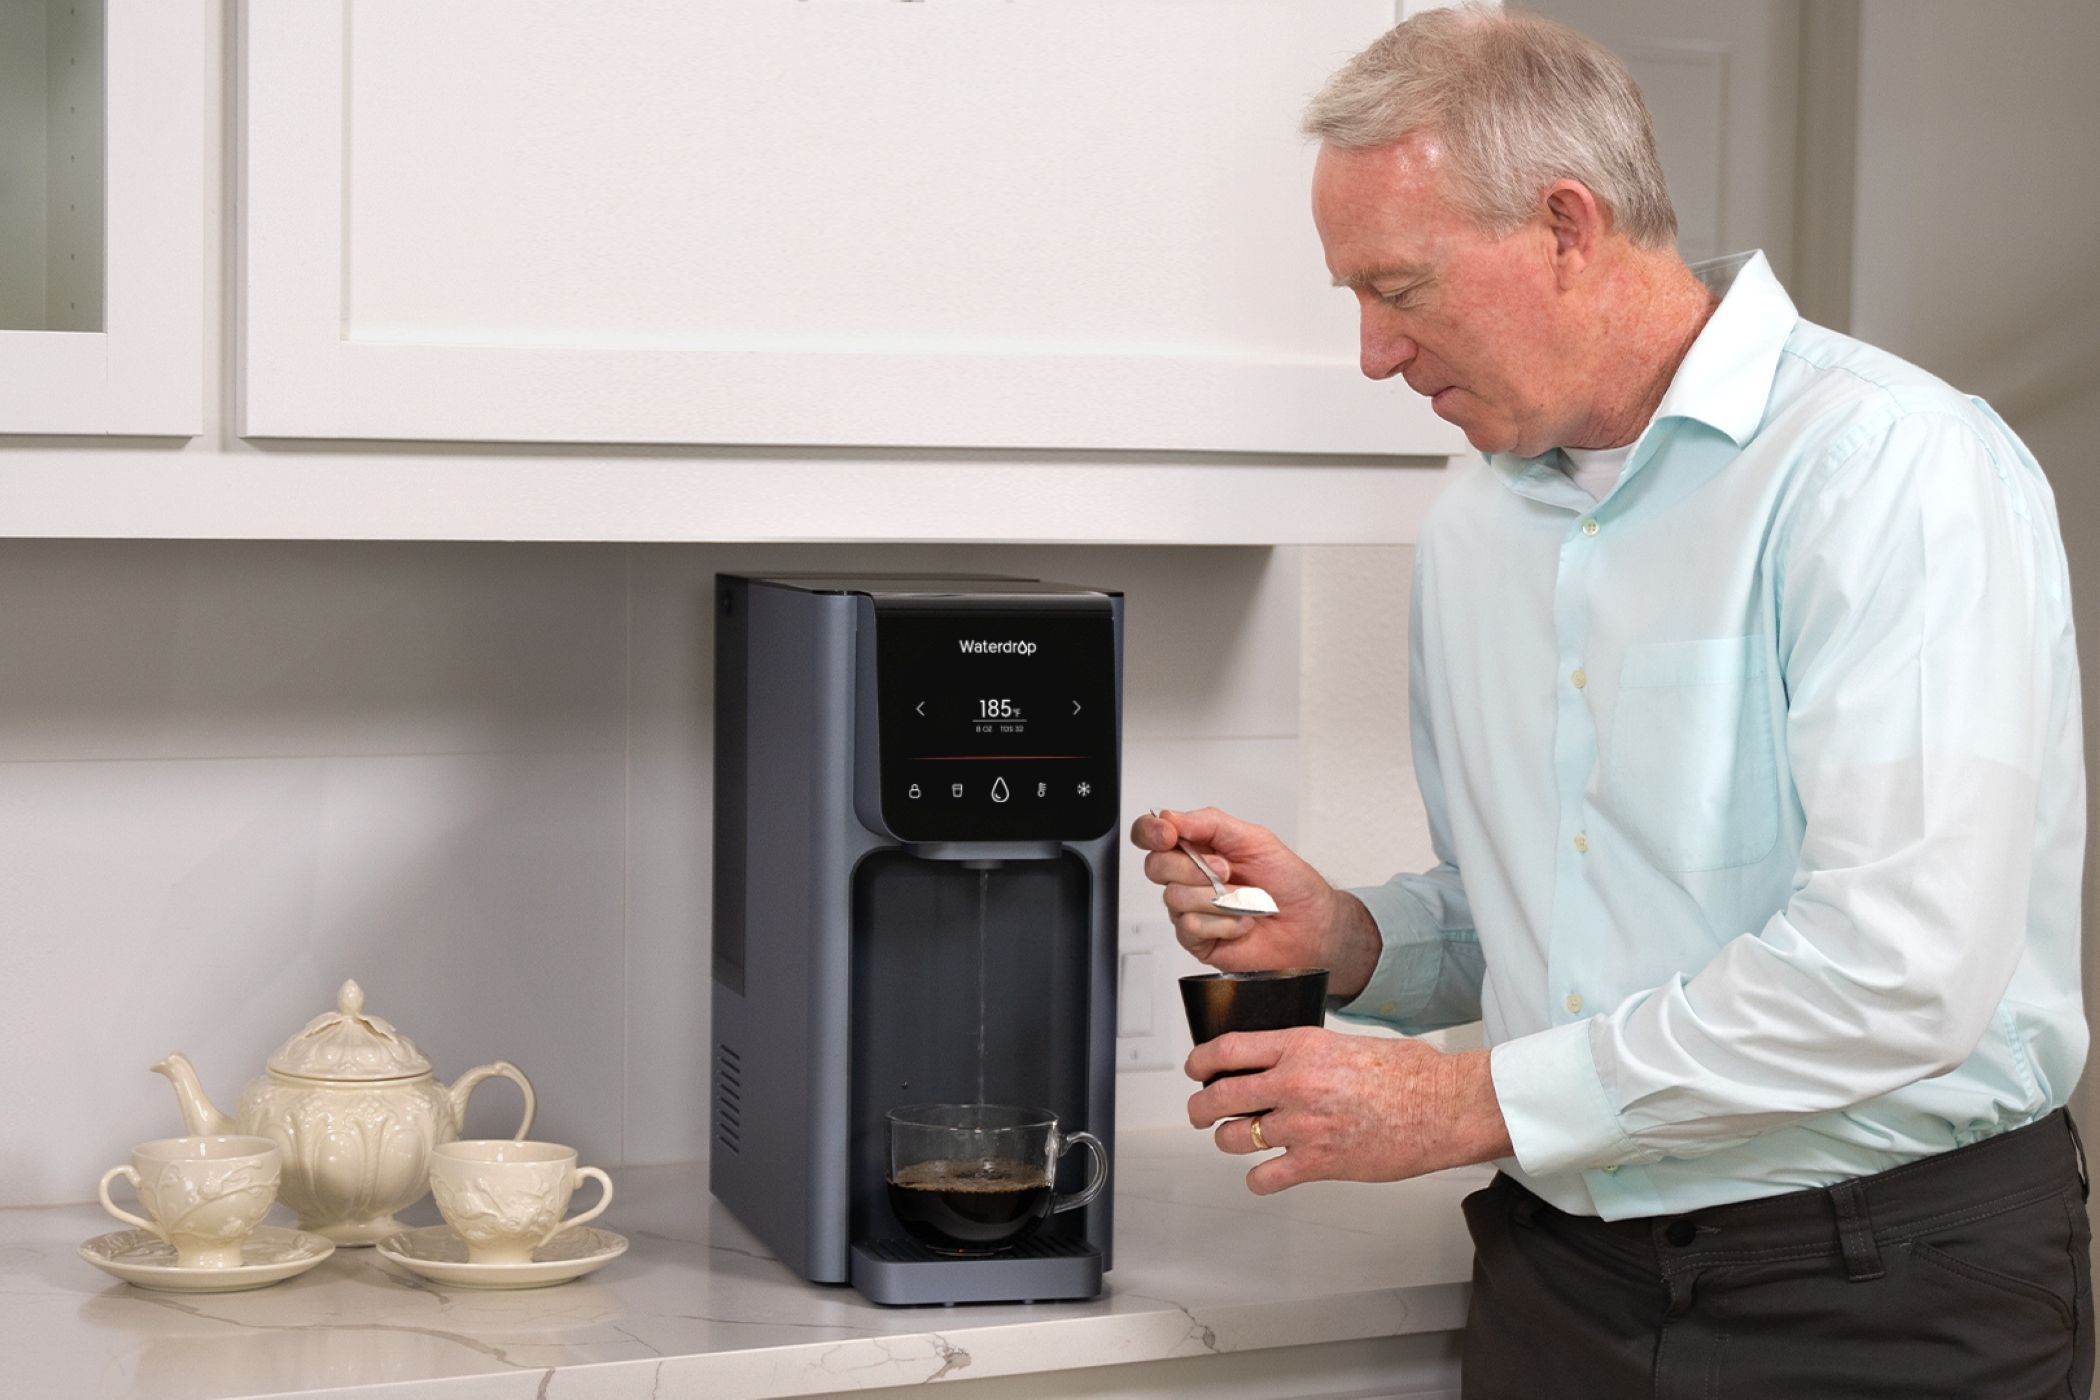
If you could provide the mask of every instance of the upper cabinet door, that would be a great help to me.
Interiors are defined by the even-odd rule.
[[[192,436],[201,431],[203,409],[205,92],[211,69],[208,0],[0,0],[0,433]]]
[[[1353,299],[1330,285],[1307,209],[1312,150],[1296,133],[1301,105],[1336,66],[1395,20],[1393,0],[1111,0],[245,0],[242,13],[240,432],[269,437],[1257,452],[1436,457],[1464,450],[1462,438],[1405,389],[1360,378]]]

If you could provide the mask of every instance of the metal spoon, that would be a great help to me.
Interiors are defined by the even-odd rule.
[[[1279,908],[1273,897],[1264,890],[1251,886],[1229,887],[1223,883],[1201,855],[1185,840],[1177,840],[1178,847],[1192,859],[1211,885],[1214,892],[1212,907],[1222,913],[1245,917],[1266,917],[1279,913]],[[1159,817],[1158,809],[1153,809],[1151,815]]]

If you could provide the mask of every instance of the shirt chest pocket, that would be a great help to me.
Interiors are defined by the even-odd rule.
[[[1765,679],[1766,661],[1762,636],[1637,645],[1624,654],[1612,730],[1610,790],[1622,820],[1632,827],[1662,869],[1679,872],[1720,869],[1759,861],[1772,850],[1778,831],[1777,770]]]

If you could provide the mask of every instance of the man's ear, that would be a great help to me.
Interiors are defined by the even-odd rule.
[[[1608,216],[1594,194],[1580,181],[1564,179],[1550,185],[1541,197],[1541,215],[1552,238],[1552,258],[1558,280],[1565,289],[1598,257],[1607,228]]]

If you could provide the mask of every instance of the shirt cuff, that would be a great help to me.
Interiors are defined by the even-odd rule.
[[[1419,1012],[1434,992],[1443,963],[1443,933],[1428,916],[1417,898],[1390,885],[1346,890],[1365,906],[1380,934],[1381,954],[1364,989],[1350,1002],[1330,999],[1329,1011],[1349,1019],[1398,1023]]]
[[[1635,1160],[1638,1148],[1620,1127],[1618,1115],[1596,1067],[1590,1041],[1592,1017],[1500,1043],[1491,1049],[1490,1069],[1496,1095],[1519,1164],[1528,1175],[1541,1176]]]

